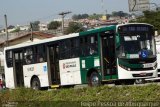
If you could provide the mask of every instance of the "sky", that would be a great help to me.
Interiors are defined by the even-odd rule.
[[[58,13],[63,12],[71,11],[72,12],[71,14],[66,16],[66,18],[71,16],[75,14],[85,14],[83,13],[91,14],[95,13],[100,14],[104,13],[107,9],[107,13],[111,13],[114,11],[123,11],[129,13],[128,4],[128,0],[103,0],[103,4],[102,4],[101,0],[1,0],[0,5],[0,29],[4,27],[5,25],[4,17],[5,13],[7,15],[8,25],[26,25],[33,21],[37,21],[38,20],[42,22],[45,22],[50,21],[53,19],[59,18],[62,17],[58,15]],[[150,2],[158,4],[160,7],[160,0],[150,0]]]

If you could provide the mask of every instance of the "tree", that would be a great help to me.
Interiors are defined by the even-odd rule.
[[[84,31],[84,29],[82,25],[82,24],[75,22],[71,22],[70,21],[69,26],[65,31],[64,33],[66,34],[73,33],[77,32]]]
[[[117,11],[119,12],[113,11],[112,14],[112,16],[118,17],[116,16],[123,17],[129,16],[129,14],[127,13],[122,12],[124,11]]]
[[[53,21],[49,23],[48,26],[48,30],[50,30],[54,29],[54,30],[58,28],[59,26],[60,28],[61,23],[58,21]]]
[[[39,27],[40,21],[35,21],[30,23],[33,31],[39,31]]]
[[[78,15],[74,14],[72,17],[73,20],[78,20],[78,18],[79,20]]]
[[[89,16],[89,19],[97,19],[97,20],[103,16],[102,14],[98,14],[94,13],[94,14]]]
[[[144,12],[144,16],[137,18],[137,20],[133,22],[146,23],[148,23],[153,25],[155,28],[156,30],[157,28],[160,33],[160,11],[157,12],[153,11],[144,11],[143,14]]]
[[[13,31],[12,32],[12,33],[19,32],[20,32],[20,28],[18,27]]]
[[[76,20],[88,18],[90,16],[87,14],[77,14],[79,15],[74,14],[72,17],[73,20]]]

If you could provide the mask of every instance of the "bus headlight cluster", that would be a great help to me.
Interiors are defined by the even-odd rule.
[[[153,67],[153,70],[157,69],[155,68],[157,67]]]
[[[132,69],[128,68],[128,72],[129,71]]]
[[[157,62],[156,64],[153,68],[154,71],[157,67]]]

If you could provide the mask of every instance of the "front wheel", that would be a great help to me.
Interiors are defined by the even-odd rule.
[[[31,88],[32,86],[32,89],[36,90],[40,90],[40,82],[38,78],[34,78],[32,81]]]
[[[99,74],[96,72],[92,72],[90,76],[89,77],[89,86],[95,87],[100,85],[100,81]]]

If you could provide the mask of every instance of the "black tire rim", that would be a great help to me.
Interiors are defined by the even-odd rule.
[[[32,88],[36,90],[38,90],[40,85],[39,86],[39,82],[38,81],[34,81],[32,85]]]

